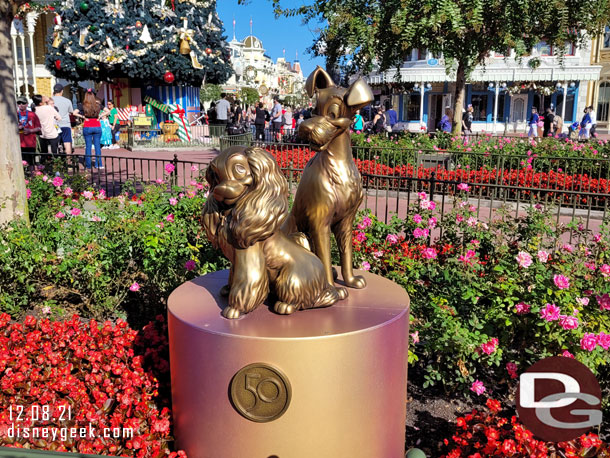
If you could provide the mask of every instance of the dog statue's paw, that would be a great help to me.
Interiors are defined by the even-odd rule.
[[[348,292],[346,288],[342,287],[336,287],[337,293],[339,297],[340,300],[342,300],[348,297]]]
[[[225,297],[229,296],[230,290],[230,285],[228,284],[226,285],[224,285],[220,290],[220,295],[224,297]]]
[[[238,309],[228,306],[222,310],[222,316],[223,316],[228,319],[236,319],[240,317],[241,313]]]
[[[354,276],[350,279],[344,279],[345,284],[350,287],[353,288],[358,289],[362,289],[366,287],[366,280],[361,276]]]
[[[297,309],[294,305],[289,304],[279,301],[277,301],[274,305],[274,311],[279,314],[285,314],[285,315],[294,313]]]

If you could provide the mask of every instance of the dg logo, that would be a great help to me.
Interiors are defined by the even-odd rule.
[[[291,398],[291,387],[287,377],[278,369],[265,363],[255,363],[244,367],[235,374],[230,383],[230,398],[233,406],[240,414],[249,420],[256,422],[270,422],[282,416],[289,406]]]
[[[520,376],[517,397],[517,410],[520,420],[535,436],[545,441],[555,442],[570,441],[585,433],[592,427],[601,423],[602,419],[600,386],[594,374],[583,364],[573,359],[558,356],[543,359],[534,364]]]

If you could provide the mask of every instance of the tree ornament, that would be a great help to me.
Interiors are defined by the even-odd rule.
[[[163,77],[163,78],[166,83],[171,84],[173,81],[174,83],[175,78],[174,74],[170,71],[166,71]]]
[[[212,53],[212,49],[210,48],[206,48],[205,51],[207,55],[211,55]]]
[[[57,59],[56,61],[55,59],[55,68],[58,70],[62,69],[61,68],[61,60]]]
[[[142,32],[140,36],[140,40],[145,43],[150,43],[153,41],[152,39],[147,25],[145,24],[143,28]]]
[[[89,31],[93,33],[95,33],[98,29],[99,28],[95,25],[93,24],[89,26]]]
[[[62,24],[62,19],[60,15],[58,14],[56,14],[54,18],[54,24],[58,26],[61,26]]]
[[[76,64],[76,66],[80,69],[85,69],[86,65],[86,63],[85,61],[81,59],[77,59]]]
[[[191,62],[194,69],[202,69],[203,67],[203,66],[198,60],[196,55],[194,51],[190,51]]]
[[[62,40],[61,35],[62,34],[57,31],[55,32],[54,33],[54,39],[52,45],[53,48],[58,48],[61,43]]]
[[[88,12],[89,8],[90,8],[88,3],[86,1],[82,1],[79,5],[79,7],[80,11],[84,14]]]

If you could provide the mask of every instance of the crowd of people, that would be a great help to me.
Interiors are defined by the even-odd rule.
[[[546,108],[544,114],[539,114],[536,107],[532,107],[531,114],[528,120],[528,136],[532,138],[553,136],[554,137],[568,137],[572,139],[587,140],[592,137],[596,137],[596,115],[592,106],[585,107],[581,122],[575,122],[569,126],[567,135],[563,131],[563,119],[554,110],[552,105]]]
[[[77,126],[82,127],[82,134],[85,141],[85,157],[84,164],[87,169],[92,169],[91,157],[93,149],[95,153],[95,161],[93,168],[103,169],[101,149],[106,148],[112,149],[119,148],[120,123],[117,109],[110,100],[105,108],[103,102],[94,95],[91,89],[86,92],[82,103],[78,103],[78,108],[74,108],[72,101],[62,95],[64,88],[61,84],[56,84],[53,90],[54,96],[33,95],[31,106],[25,96],[18,97],[17,101],[20,142],[24,159],[32,166],[36,155],[40,155],[40,162],[44,164],[48,160],[61,154],[71,154],[73,150],[73,128]]]

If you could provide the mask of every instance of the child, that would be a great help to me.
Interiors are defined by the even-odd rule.
[[[100,141],[102,148],[109,148],[112,144],[112,129],[109,120],[110,109],[109,111],[108,108],[104,108],[104,109],[100,114],[102,133]]]

